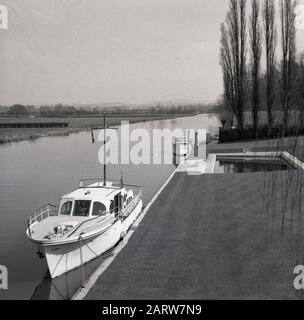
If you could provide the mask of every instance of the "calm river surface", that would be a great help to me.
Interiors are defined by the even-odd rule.
[[[60,196],[77,188],[79,179],[101,177],[102,168],[98,161],[98,152],[101,146],[101,142],[91,143],[91,132],[84,132],[64,137],[45,137],[32,142],[27,141],[0,146],[0,265],[4,265],[8,268],[9,278],[7,291],[0,290],[0,299],[69,299],[81,285],[83,270],[75,270],[52,281],[48,272],[45,259],[41,260],[36,254],[37,248],[26,239],[25,232],[28,217],[37,209],[47,203],[57,204]],[[141,165],[137,166],[129,165],[118,166],[110,165],[107,170],[109,179],[119,179],[122,171],[124,175],[124,183],[142,186],[145,204],[149,202],[166,180],[175,167],[171,165]],[[173,130],[177,128],[188,129],[207,129],[215,133],[220,124],[219,119],[213,115],[202,115],[194,117],[139,123],[130,126],[130,130],[137,128],[143,128],[151,132],[156,128]],[[101,257],[85,265],[85,276],[88,277],[95,269],[104,257]],[[98,132],[94,132],[97,141]]]

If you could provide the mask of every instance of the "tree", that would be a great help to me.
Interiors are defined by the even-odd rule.
[[[52,107],[47,105],[43,106],[42,105],[39,109],[39,112],[41,116],[46,117],[50,117],[54,116],[54,111]]]
[[[239,128],[243,129],[243,117],[245,94],[245,87],[244,83],[246,71],[246,0],[230,0],[229,9],[225,24],[221,24],[221,39],[220,62],[223,72],[224,92],[225,102],[230,109],[236,116]]]
[[[59,117],[64,115],[64,106],[60,103],[58,104],[56,104],[54,108],[54,112],[55,116],[59,116]]]
[[[252,0],[252,10],[250,20],[250,39],[251,61],[251,101],[252,105],[253,125],[255,133],[257,135],[258,123],[258,114],[260,106],[260,87],[259,83],[260,79],[260,68],[262,47],[261,46],[261,33],[259,21],[260,7],[259,0]]]
[[[299,56],[298,62],[297,65],[296,88],[297,100],[300,111],[301,112],[300,121],[301,126],[303,126],[304,118],[304,52],[302,52]]]
[[[273,110],[275,98],[275,75],[276,69],[275,65],[276,63],[275,58],[275,54],[277,43],[277,32],[275,22],[275,18],[276,12],[274,0],[265,0],[263,8],[264,37],[265,42],[266,60],[266,101],[268,120],[268,127],[271,132],[273,125]]]
[[[296,42],[296,36],[295,21],[296,17],[295,13],[295,9],[297,5],[297,2],[293,0],[281,0],[280,12],[282,39],[281,41],[282,49],[281,76],[281,103],[283,110],[283,131],[286,132],[288,125],[288,114],[291,107],[294,102],[292,94],[294,88],[295,72]]]
[[[222,22],[221,29],[221,42],[220,59],[220,63],[222,67],[223,75],[224,91],[224,95],[223,99],[224,103],[228,110],[233,112],[237,116],[236,99],[234,71],[232,60],[232,49],[230,44],[228,41],[228,32],[224,24]]]
[[[8,111],[8,115],[17,117],[27,115],[28,113],[28,111],[25,106],[24,106],[20,104],[16,104],[12,106],[11,106]]]

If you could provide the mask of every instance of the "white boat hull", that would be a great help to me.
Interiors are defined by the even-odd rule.
[[[96,236],[86,239],[81,239],[77,242],[54,245],[47,245],[42,247],[44,253],[46,258],[50,274],[53,279],[61,275],[79,267],[101,255],[112,248],[118,243],[120,239],[124,237],[129,229],[142,211],[142,200],[140,200],[132,212],[123,220],[118,220],[104,232]]]

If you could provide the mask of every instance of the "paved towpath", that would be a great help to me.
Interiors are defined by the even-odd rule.
[[[280,220],[277,215],[278,222],[272,221],[262,209],[265,180],[268,176],[264,173],[190,176],[184,173],[177,173],[149,210],[127,245],[119,254],[111,265],[101,276],[86,299],[271,299],[300,298],[293,286],[293,270],[297,262],[297,255],[295,245],[295,234],[287,234],[282,240],[280,236]],[[278,179],[285,179],[284,174],[278,173]],[[269,234],[271,227],[273,232]]]

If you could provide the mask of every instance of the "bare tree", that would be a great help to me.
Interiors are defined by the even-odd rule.
[[[275,22],[275,18],[276,12],[274,0],[264,0],[263,12],[264,34],[265,41],[266,59],[266,100],[268,120],[268,127],[271,132],[273,125],[273,110],[275,98],[275,65],[276,63],[275,58],[275,54],[277,42],[277,32]]]
[[[246,0],[230,0],[229,9],[225,24],[222,24],[221,29],[221,44],[220,61],[223,71],[223,77],[226,102],[237,118],[239,128],[243,129],[243,117],[245,89],[246,60]]]
[[[255,133],[257,135],[258,123],[258,114],[260,106],[260,84],[259,86],[260,76],[261,52],[262,52],[261,41],[261,32],[259,20],[260,9],[260,5],[259,0],[252,0],[252,10],[250,20],[250,39],[251,61],[251,101],[252,105],[253,125]]]
[[[297,5],[297,1],[293,0],[281,0],[280,13],[282,38],[281,42],[282,46],[281,78],[281,102],[283,110],[283,129],[285,133],[288,127],[288,114],[291,107],[294,101],[292,95],[295,76],[295,68],[296,46],[296,36],[295,21],[296,17],[295,13],[295,9]]]
[[[297,96],[297,100],[300,111],[300,121],[301,127],[303,127],[304,121],[304,52],[302,52],[299,56],[299,57],[297,65],[297,78],[296,76],[297,81],[296,86]]]
[[[232,49],[228,39],[229,38],[227,30],[224,24],[222,22],[221,29],[221,42],[220,59],[220,63],[222,67],[223,74],[224,92],[224,104],[228,107],[229,111],[232,111],[236,116],[237,112],[236,105],[235,101],[236,97],[235,87],[234,70],[232,54]]]

